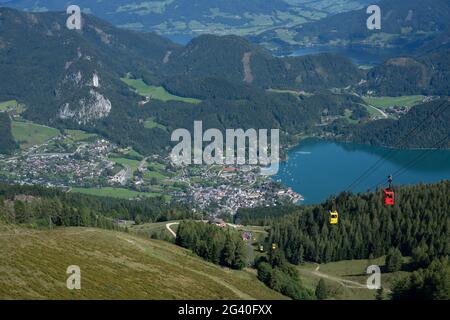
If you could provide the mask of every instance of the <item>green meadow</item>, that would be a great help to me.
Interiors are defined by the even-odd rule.
[[[0,102],[0,111],[6,111],[12,108],[17,108],[18,104],[16,100],[9,100],[11,101]]]
[[[103,197],[107,197],[125,199],[130,199],[140,197],[157,197],[163,195],[158,193],[148,193],[140,192],[123,188],[105,187],[101,188],[71,188],[71,192],[81,193],[91,195]]]
[[[178,101],[193,104],[198,104],[202,101],[197,99],[191,98],[187,98],[174,95],[170,94],[164,87],[160,86],[150,86],[145,83],[142,79],[121,78],[121,80],[131,87],[135,89],[139,95],[166,102],[169,101]]]
[[[137,170],[140,164],[140,161],[126,158],[112,157],[111,156],[110,160],[118,164],[130,166],[134,173]]]
[[[144,127],[148,129],[151,129],[158,128],[162,130],[166,130],[166,128],[165,126],[160,124],[153,119],[154,118],[148,118],[144,123]]]
[[[70,136],[70,140],[76,142],[88,140],[92,138],[94,138],[98,136],[95,134],[88,133],[84,131],[80,130],[64,130],[65,134],[71,135]]]
[[[418,104],[422,102],[425,96],[419,95],[412,96],[389,97],[365,97],[363,98],[366,103],[372,106],[379,108],[385,108],[395,106],[413,106]]]
[[[34,145],[39,145],[43,144],[49,140],[59,135],[59,130],[57,129],[28,122],[16,121],[12,121],[12,134],[14,138],[20,145],[21,149],[26,149]]]

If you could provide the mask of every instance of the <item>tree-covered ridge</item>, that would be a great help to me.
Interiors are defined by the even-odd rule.
[[[383,193],[379,191],[375,193],[355,194],[343,193],[336,198],[336,206],[339,212],[339,225],[329,225],[329,212],[332,206],[331,200],[319,205],[298,208],[295,212],[279,218],[273,217],[270,223],[271,227],[269,237],[270,243],[276,243],[290,262],[296,264],[308,261],[322,263],[333,261],[360,259],[383,256],[392,248],[398,248],[404,256],[414,256],[417,263],[425,265],[435,258],[449,254],[449,228],[450,218],[449,214],[450,182],[445,181],[438,184],[430,185],[421,185],[406,187],[396,187],[396,205],[392,207],[385,207],[383,200]],[[265,216],[265,209],[255,210],[255,219],[259,220]]]
[[[392,298],[394,300],[448,300],[450,297],[450,267],[448,255],[446,258],[437,259],[431,263],[429,267],[425,269],[420,269],[396,283],[393,289]]]
[[[185,218],[193,216],[186,209],[176,206],[168,206],[163,198],[149,198],[142,200],[124,200],[91,196],[76,193],[64,192],[58,189],[46,188],[38,186],[15,186],[0,184],[0,218],[12,223],[37,225],[43,227],[51,225],[62,226],[84,226],[107,227],[112,228],[113,219],[133,220],[139,222],[153,222]]]
[[[450,101],[447,99],[439,99],[434,101],[414,106],[408,113],[397,120],[389,119],[383,119],[364,124],[337,129],[336,133],[340,133],[344,135],[345,139],[354,142],[375,145],[379,145],[397,148],[446,148],[450,147],[449,137],[450,133],[449,125],[450,121]]]
[[[144,128],[145,119],[161,114],[165,117],[157,120],[168,128],[180,128],[178,119],[180,114],[188,114],[187,119],[206,120],[216,127],[235,127],[272,128],[274,123],[278,126],[297,133],[307,126],[316,124],[322,109],[305,100],[298,111],[299,99],[271,94],[262,91],[269,88],[324,88],[349,85],[360,80],[361,73],[348,59],[331,55],[324,55],[296,58],[276,58],[262,48],[236,36],[203,36],[193,40],[187,47],[181,47],[156,35],[135,32],[119,29],[92,16],[85,15],[83,31],[78,32],[64,28],[67,16],[63,13],[27,13],[0,7],[0,20],[3,27],[0,31],[2,42],[0,49],[0,100],[16,99],[27,107],[23,115],[26,119],[55,127],[77,129],[98,133],[123,146],[131,146],[143,154],[163,151],[170,143],[168,132],[157,128]],[[205,101],[194,108],[181,102],[163,102],[152,100],[140,107],[139,103],[145,100],[120,80],[125,74],[143,80],[150,85],[162,85],[171,93],[186,97],[199,97]],[[350,103],[348,108],[353,109],[359,106]],[[94,85],[96,76],[99,86]]]
[[[225,79],[233,83],[244,83],[265,88],[293,88],[306,90],[323,88],[342,87],[357,83],[362,79],[363,73],[347,58],[333,54],[323,54],[299,57],[287,57],[281,58],[272,56],[270,52],[240,37],[234,36],[225,36],[203,35],[194,39],[186,46],[173,51],[169,62],[161,69],[167,74],[188,76],[194,78],[212,77]]]
[[[369,71],[367,77],[367,82],[361,85],[358,89],[362,92],[371,92],[372,94],[384,96],[394,96],[418,94],[431,95],[450,95],[450,48],[446,47],[415,57],[399,57],[390,59]]]
[[[281,293],[295,300],[311,300],[315,298],[311,291],[304,287],[302,283],[296,268],[287,261],[282,252],[273,250],[269,252],[268,257],[261,257],[254,262],[258,271],[258,279],[260,280],[272,289]]]
[[[247,250],[246,245],[238,232],[228,229],[222,229],[218,226],[201,222],[189,221],[184,221],[179,226],[177,231],[176,244],[189,249],[201,257],[213,263],[218,264],[235,269],[243,269],[247,264]]]

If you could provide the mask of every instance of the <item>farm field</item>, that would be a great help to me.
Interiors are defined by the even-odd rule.
[[[87,228],[60,228],[52,230],[41,231],[0,224],[0,254],[3,258],[0,262],[0,299],[66,299],[70,300],[87,299],[218,299],[226,300],[245,299],[286,299],[283,296],[271,290],[256,279],[256,275],[250,271],[236,271],[216,266],[197,257],[189,251],[167,242],[146,239],[121,232]],[[67,266],[78,265],[81,271],[81,290],[70,290],[66,288]]]
[[[162,125],[157,122],[152,118],[148,118],[144,123],[144,127],[148,129],[151,129],[158,128],[162,130],[166,130],[167,128],[163,125]]]
[[[0,102],[0,111],[5,111],[12,108],[17,108],[18,104],[16,100],[8,100],[10,101]]]
[[[40,125],[29,122],[16,121],[12,121],[12,134],[14,138],[20,145],[21,149],[26,149],[34,145],[38,145],[43,144],[47,141],[55,137],[60,133],[58,129],[52,128],[45,126]]]
[[[92,138],[99,137],[95,134],[90,133],[80,130],[64,130],[65,133],[69,135],[70,135],[70,139],[75,142],[84,141]]]
[[[425,96],[419,95],[412,96],[390,97],[365,97],[363,98],[366,103],[372,106],[379,108],[385,108],[395,106],[413,106],[420,103],[424,100]]]
[[[171,94],[164,88],[160,86],[150,86],[145,83],[142,79],[137,79],[121,78],[121,80],[131,87],[135,89],[139,95],[166,102],[169,101],[178,101],[193,104],[197,104],[201,102],[201,100],[191,98],[187,98],[174,95]]]
[[[131,159],[114,157],[111,157],[110,160],[118,164],[125,165],[129,165],[133,172],[134,172],[137,170],[140,164],[140,161]]]
[[[140,197],[157,197],[163,195],[158,193],[144,193],[122,188],[105,187],[103,188],[71,188],[72,192],[80,193],[97,196],[106,197],[125,199],[135,198]]]

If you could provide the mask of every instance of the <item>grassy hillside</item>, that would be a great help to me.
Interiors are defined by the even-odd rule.
[[[157,197],[163,195],[156,193],[149,193],[139,192],[123,188],[105,187],[101,188],[71,188],[72,192],[80,193],[97,196],[102,197],[109,197],[121,199],[128,199],[140,197]]]
[[[385,108],[395,106],[406,106],[410,107],[416,105],[424,101],[425,96],[419,95],[414,95],[412,96],[389,97],[365,97],[363,98],[366,103],[372,106],[379,108]]]
[[[36,145],[40,145],[44,143],[52,138],[56,137],[59,133],[59,129],[52,128],[45,126],[40,125],[29,122],[13,121],[12,124],[12,134],[14,138],[20,145],[21,149],[26,149],[32,146]]]
[[[123,233],[87,228],[64,228],[47,231],[38,231],[4,225],[0,225],[0,295],[0,299],[183,299],[280,299],[284,297],[267,288],[256,279],[256,275],[249,271],[237,271],[221,268],[206,262],[186,250],[165,242],[148,240]],[[71,291],[66,288],[66,268],[70,265],[78,265],[81,269],[81,291]]]
[[[201,100],[191,98],[187,98],[174,95],[170,94],[164,87],[158,86],[150,86],[145,83],[142,79],[137,79],[121,78],[121,80],[131,87],[135,89],[138,94],[149,98],[158,100],[166,102],[167,101],[177,101],[194,104],[197,104],[201,102]]]
[[[322,264],[306,263],[297,267],[302,283],[309,288],[313,290],[315,289],[320,279],[324,279],[329,292],[329,299],[350,300],[373,300],[376,296],[376,290],[369,290],[366,286],[366,281],[370,275],[366,274],[367,267],[371,265],[379,265],[382,270],[385,263],[385,257],[369,260],[345,260],[337,262],[333,262]],[[381,272],[381,284],[384,289],[386,294],[389,293],[394,282],[408,274],[408,272],[403,271],[388,273]],[[404,258],[404,263],[408,262],[408,258]]]
[[[12,108],[16,108],[17,106],[18,105],[16,100],[8,100],[10,101],[0,102],[0,111],[6,111]]]

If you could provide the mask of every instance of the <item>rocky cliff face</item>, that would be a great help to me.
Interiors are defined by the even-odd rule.
[[[71,106],[68,102],[62,106],[59,113],[59,118],[64,120],[68,119],[76,121],[79,124],[85,125],[104,118],[108,116],[111,111],[112,107],[110,100],[106,98],[101,94],[97,92],[93,89],[91,89],[88,96],[79,100],[79,104],[75,106]]]

